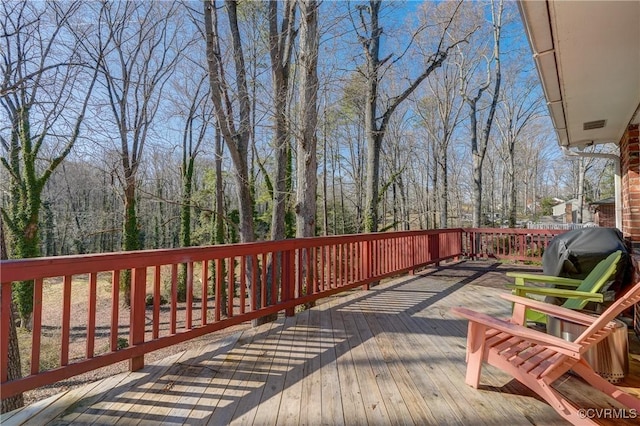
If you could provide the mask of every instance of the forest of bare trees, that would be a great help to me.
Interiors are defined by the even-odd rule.
[[[192,2],[37,2],[9,0],[1,4],[0,63],[0,117],[2,216],[9,256],[15,258],[186,246],[357,232],[469,226],[514,225],[541,217],[550,197],[600,199],[612,194],[612,167],[603,159],[571,161],[560,156],[544,107],[542,95],[515,5],[510,2],[392,2],[372,1]]]

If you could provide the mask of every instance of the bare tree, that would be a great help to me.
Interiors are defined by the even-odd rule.
[[[499,97],[501,80],[500,57],[500,46],[502,22],[503,0],[499,0],[497,7],[494,0],[491,1],[491,13],[493,25],[493,46],[491,58],[484,58],[486,62],[486,81],[474,90],[469,87],[477,69],[477,63],[469,63],[462,54],[458,66],[460,70],[460,92],[470,109],[469,113],[471,133],[470,139],[473,164],[473,227],[479,227],[482,223],[482,168],[487,149],[492,126]],[[478,124],[479,103],[493,83],[493,89],[489,98],[489,105],[484,126],[480,128]]]
[[[204,0],[204,12],[207,58],[212,99],[216,118],[223,140],[229,149],[235,170],[235,177],[237,186],[240,217],[240,237],[242,242],[254,241],[253,203],[248,164],[248,152],[251,133],[251,106],[247,84],[246,72],[242,41],[238,25],[237,2],[229,1],[225,3],[232,44],[232,51],[235,67],[235,79],[231,86],[227,76],[229,74],[222,49],[218,8],[216,0]]]
[[[289,158],[291,154],[290,139],[290,132],[288,116],[288,100],[290,88],[290,65],[294,42],[296,34],[295,23],[296,1],[292,0],[284,0],[281,26],[278,26],[278,7],[279,1],[271,0],[269,4],[268,16],[269,28],[269,47],[274,97],[273,105],[275,130],[275,146],[276,150],[273,189],[273,205],[271,227],[271,236],[273,240],[279,240],[285,238],[285,224],[287,192],[287,174]]]
[[[125,2],[121,3],[104,3],[97,25],[96,40],[91,39],[87,44],[87,52],[104,51],[103,57],[96,58],[101,74],[108,107],[112,114],[117,136],[115,142],[120,156],[121,172],[117,174],[124,204],[122,250],[136,250],[143,247],[137,210],[139,179],[139,170],[161,100],[161,92],[171,76],[180,57],[179,52],[185,47],[179,45],[180,24],[174,19],[177,3],[147,3]],[[126,277],[123,281],[125,303],[129,301],[130,281]]]
[[[449,162],[450,156],[449,149],[453,135],[461,120],[462,103],[457,96],[458,81],[455,67],[446,63],[442,68],[435,73],[434,78],[429,78],[429,86],[436,111],[436,120],[432,122],[425,122],[427,130],[435,144],[434,148],[436,167],[434,173],[440,183],[433,188],[437,194],[439,201],[439,228],[448,228],[449,194]]]
[[[392,55],[380,58],[380,40],[383,33],[383,29],[379,21],[381,0],[371,0],[368,5],[361,4],[356,7],[360,21],[356,31],[365,54],[365,65],[361,71],[366,79],[366,103],[365,112],[366,116],[367,158],[366,196],[364,220],[366,232],[375,232],[378,228],[378,212],[380,157],[381,147],[391,116],[400,104],[436,69],[441,66],[449,54],[459,43],[466,41],[466,37],[449,43],[448,31],[457,16],[461,2],[458,2],[449,17],[445,21],[440,23],[442,31],[434,52],[426,58],[423,71],[416,77],[411,80],[407,87],[397,95],[391,96],[384,107],[379,111],[380,103],[379,91],[381,82],[387,68],[396,63],[404,54],[392,61]],[[412,42],[427,25],[423,25],[411,37]]]
[[[191,231],[193,203],[192,202],[194,173],[196,158],[200,152],[200,148],[207,134],[207,130],[211,126],[212,114],[206,73],[196,83],[196,88],[186,86],[180,93],[190,101],[188,107],[183,109],[187,111],[184,117],[184,125],[182,138],[182,163],[181,167],[182,189],[180,208],[180,246],[187,247],[192,245]],[[184,301],[186,297],[186,264],[181,264],[180,281],[178,287],[178,299]]]
[[[317,104],[318,88],[318,77],[317,72],[319,39],[318,24],[318,11],[319,5],[316,0],[300,0],[301,23],[300,28],[300,53],[299,57],[300,75],[300,124],[302,128],[296,135],[297,143],[297,191],[295,211],[296,215],[296,237],[310,237],[315,236],[316,212],[317,174],[317,143],[316,130],[318,118]]]
[[[52,174],[70,153],[81,133],[81,127],[96,79],[96,71],[80,58],[77,40],[84,37],[81,29],[73,27],[73,19],[79,12],[81,4],[46,3],[40,4],[24,2],[3,3],[1,16],[3,28],[0,71],[2,75],[0,103],[2,107],[2,127],[0,131],[0,141],[3,153],[1,162],[9,178],[10,205],[1,209],[2,217],[8,231],[12,258],[27,258],[40,256],[40,240],[39,223],[43,191]],[[14,287],[14,296],[22,326],[26,326],[32,311],[33,297],[33,282],[21,282]]]
[[[515,227],[517,216],[516,154],[517,144],[522,143],[523,132],[540,113],[540,108],[542,104],[542,94],[536,90],[537,86],[534,81],[522,79],[522,74],[516,70],[511,70],[505,80],[505,84],[498,109],[498,115],[496,123],[503,144],[507,154],[508,199],[506,203],[509,207],[508,215],[509,221],[509,227]]]

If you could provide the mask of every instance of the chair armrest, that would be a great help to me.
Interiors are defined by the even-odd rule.
[[[524,281],[539,282],[544,282],[554,284],[558,284],[568,286],[573,286],[578,287],[582,282],[582,280],[562,277],[549,276],[543,275],[525,273],[513,272],[507,272],[506,275],[516,279],[516,285],[524,285]]]
[[[552,348],[559,352],[576,359],[580,358],[581,345],[567,341],[558,337],[544,333],[502,320],[461,307],[455,307],[450,310],[457,315],[466,318],[470,321],[484,326],[491,329],[495,329],[513,336],[519,337],[536,344]]]
[[[598,317],[585,314],[559,306],[524,297],[514,295],[506,293],[508,294],[500,294],[500,297],[506,300],[532,309],[539,312],[551,315],[560,319],[568,320],[583,325],[588,326],[592,324]]]
[[[601,293],[592,293],[573,290],[541,287],[535,287],[512,285],[507,285],[506,287],[513,290],[517,296],[522,296],[529,294],[534,294],[564,298],[574,298],[602,303],[604,300],[604,295]]]

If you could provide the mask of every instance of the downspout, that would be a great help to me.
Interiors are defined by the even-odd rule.
[[[565,146],[561,147],[566,156],[571,157],[580,157],[601,158],[613,160],[614,166],[614,188],[615,210],[615,220],[616,228],[622,231],[622,205],[621,182],[621,174],[620,159],[619,155],[608,153],[595,153],[575,151],[571,151]]]

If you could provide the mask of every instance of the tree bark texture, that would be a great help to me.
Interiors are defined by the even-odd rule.
[[[273,184],[273,204],[271,228],[271,235],[273,240],[285,239],[286,234],[285,223],[288,194],[287,187],[287,173],[290,150],[290,134],[288,114],[288,99],[290,88],[289,74],[291,57],[295,35],[294,26],[296,1],[286,0],[283,4],[284,8],[281,27],[278,27],[278,1],[272,0],[269,3],[268,15],[269,21],[269,49],[271,61],[271,70],[274,94],[274,115],[276,156],[275,167],[275,178]]]
[[[254,240],[253,202],[248,165],[248,151],[251,132],[251,123],[250,102],[247,85],[245,62],[238,22],[236,1],[229,1],[225,2],[230,28],[233,56],[235,63],[235,85],[237,93],[233,96],[229,91],[223,58],[219,39],[217,1],[207,0],[204,3],[204,15],[206,38],[206,49],[212,100],[214,105],[215,116],[222,136],[229,150],[234,167],[238,196],[240,219],[239,225],[241,242],[250,242]],[[235,105],[238,109],[237,118],[234,112]],[[237,104],[232,103],[232,98],[237,98]]]
[[[316,220],[317,170],[317,141],[316,132],[318,117],[317,107],[318,83],[317,69],[319,40],[318,25],[318,4],[316,0],[301,0],[299,5],[301,18],[300,33],[300,118],[299,122],[302,128],[296,133],[297,145],[297,155],[296,159],[297,173],[296,204],[296,237],[310,237],[315,236]]]
[[[14,304],[12,302],[11,306],[9,332],[9,344],[8,363],[8,380],[10,381],[18,379],[22,377],[21,370],[21,362],[15,320]],[[1,401],[0,413],[6,413],[24,406],[23,394],[19,394],[8,398],[3,398]],[[0,220],[0,260],[6,260],[8,257],[6,245],[4,229],[2,220]]]

